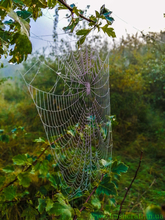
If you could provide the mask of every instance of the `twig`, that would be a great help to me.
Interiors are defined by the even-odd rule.
[[[95,186],[93,190],[88,197],[85,202],[86,204],[88,202],[91,197],[95,192],[98,187],[99,186]],[[78,211],[82,212],[85,208],[85,206],[81,206],[83,207]],[[76,214],[73,218],[73,220],[76,220],[77,219],[77,215]],[[101,182],[104,176],[104,174],[102,174],[100,181]]]
[[[120,210],[119,211],[117,220],[119,220],[120,214],[121,214],[122,206],[130,189],[131,188],[134,181],[136,177],[140,167],[142,159],[143,153],[143,151],[141,151],[141,154],[138,167],[135,173],[134,177],[131,182],[128,188],[122,201],[120,206]]]
[[[67,3],[62,0],[58,0],[59,2],[67,8],[68,8],[71,13],[73,13],[73,8],[70,7]],[[86,17],[79,13],[79,17],[80,17],[89,22],[91,22],[96,23],[96,22]]]

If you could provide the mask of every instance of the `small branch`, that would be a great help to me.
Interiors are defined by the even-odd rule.
[[[120,206],[120,210],[119,211],[117,220],[119,220],[120,214],[121,214],[122,206],[130,189],[131,188],[134,181],[136,177],[140,167],[142,159],[143,153],[143,151],[141,151],[141,154],[138,167],[135,173],[134,177],[131,182],[128,188],[122,201]]]
[[[70,7],[66,2],[62,0],[58,0],[59,2],[67,8],[68,8],[71,13],[73,13],[73,8]],[[80,17],[89,22],[91,22],[96,23],[96,22],[86,17],[79,13],[79,17]]]
[[[86,204],[88,202],[91,197],[95,192],[98,187],[99,186],[95,186],[93,190],[90,194],[85,202]],[[81,206],[83,207],[78,211],[82,212],[85,208],[85,206]],[[76,214],[73,218],[73,220],[76,220],[77,219],[77,215]],[[104,174],[102,174],[100,181],[101,182],[104,176]]]

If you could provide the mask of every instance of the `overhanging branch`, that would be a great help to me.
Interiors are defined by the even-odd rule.
[[[67,8],[68,8],[68,9],[72,14],[73,12],[73,8],[70,7],[66,2],[62,0],[58,0],[59,2]],[[96,22],[86,17],[79,13],[79,17],[80,17],[89,22],[93,22],[95,25]]]

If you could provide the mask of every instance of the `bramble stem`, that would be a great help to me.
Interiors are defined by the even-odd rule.
[[[95,186],[93,190],[88,197],[85,202],[86,204],[88,202],[91,197],[95,192],[98,187],[99,186]],[[83,207],[78,211],[82,212],[85,208],[85,206],[81,206]],[[73,218],[73,220],[76,220],[77,219],[77,215],[76,214]],[[100,181],[101,182],[104,176],[104,174],[102,174]]]
[[[119,220],[120,214],[121,214],[122,206],[130,189],[131,188],[134,181],[136,177],[140,167],[142,159],[143,153],[143,151],[141,151],[141,156],[140,157],[139,164],[135,173],[134,177],[131,182],[128,188],[122,201],[120,205],[120,210],[119,211],[117,220]]]

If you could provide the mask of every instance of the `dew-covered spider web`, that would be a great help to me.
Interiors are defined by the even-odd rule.
[[[34,59],[30,68],[22,75],[24,79],[36,107],[42,123],[55,160],[59,167],[66,184],[70,189],[69,194],[73,196],[78,193],[91,188],[91,182],[100,180],[99,168],[100,170],[100,159],[107,159],[111,157],[112,145],[113,145],[111,123],[107,118],[110,114],[110,99],[108,54],[104,60],[101,60],[99,53],[96,49],[92,49],[87,46],[83,49],[74,51],[70,50],[67,54],[59,56],[54,56],[52,61],[49,57],[45,58],[42,56]]]

